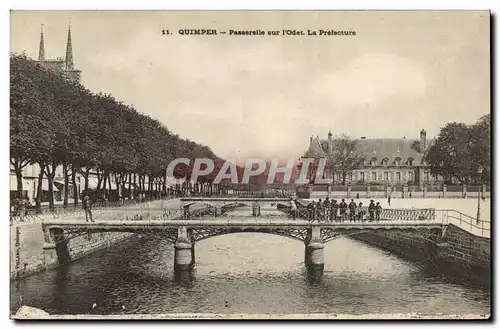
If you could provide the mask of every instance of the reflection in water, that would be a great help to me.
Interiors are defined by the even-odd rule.
[[[304,245],[295,240],[263,234],[241,233],[212,238],[196,243],[196,268],[190,272],[173,273],[173,246],[161,238],[148,236],[102,251],[58,269],[34,275],[21,280],[18,293],[12,282],[11,311],[17,310],[20,293],[26,304],[44,309],[51,313],[81,313],[116,314],[131,313],[184,313],[189,312],[216,313],[327,313],[357,314],[376,313],[411,313],[480,314],[489,313],[489,294],[486,290],[462,284],[431,272],[426,268],[353,240],[343,238],[332,241],[325,246],[325,270],[321,281],[308,276],[304,264]]]

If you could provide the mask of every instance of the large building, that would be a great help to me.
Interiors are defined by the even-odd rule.
[[[74,64],[71,33],[71,29],[69,27],[67,37],[65,58],[59,57],[55,59],[47,59],[45,55],[45,43],[43,29],[41,31],[39,49],[38,59],[36,62],[45,68],[60,73],[69,81],[76,82],[80,82],[81,71],[74,68]],[[35,164],[33,165],[28,165],[23,168],[23,194],[31,200],[35,200],[40,169],[38,165]],[[57,167],[54,183],[54,191],[56,195],[56,199],[59,199],[65,187],[62,173],[62,167]],[[12,165],[11,164],[10,183],[11,198],[17,193],[17,179]],[[43,193],[42,200],[46,198],[46,191],[48,191],[48,182],[46,178],[43,178],[42,189]],[[68,186],[70,195],[72,195],[71,186]]]
[[[431,184],[439,182],[440,178],[430,174],[430,170],[426,165],[424,159],[425,153],[428,149],[430,145],[426,135],[426,131],[421,129],[419,139],[413,139],[401,138],[397,139],[387,138],[368,138],[362,137],[356,141],[360,159],[359,165],[346,176],[346,183],[353,184],[357,184],[378,183],[386,185],[391,185],[404,184],[421,186],[425,184]],[[331,132],[330,132],[327,139],[322,139],[318,137],[311,137],[308,149],[306,153],[306,157],[328,157],[332,154],[335,141]],[[342,174],[339,172],[334,172],[332,176],[334,184],[342,184]]]

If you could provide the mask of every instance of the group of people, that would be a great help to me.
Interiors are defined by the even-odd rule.
[[[297,211],[297,207],[294,201],[291,201],[291,207],[293,218],[302,217],[306,214],[309,221],[343,222],[348,220],[353,222],[360,221],[380,221],[380,216],[382,211],[382,207],[379,202],[375,203],[372,199],[366,208],[361,201],[357,205],[352,198],[348,205],[343,198],[339,204],[335,199],[331,200],[327,197],[325,200],[319,199],[308,204],[306,210],[299,212]]]

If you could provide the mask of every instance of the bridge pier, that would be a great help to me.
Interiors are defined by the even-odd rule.
[[[324,246],[320,228],[315,227],[308,229],[308,237],[306,241],[305,248],[305,262],[307,269],[309,273],[316,277],[320,277],[323,275],[324,267]]]
[[[178,227],[178,234],[176,242],[174,246],[175,250],[174,261],[174,269],[177,273],[177,271],[187,271],[192,269],[195,263],[195,246],[192,242],[189,233],[185,227]]]
[[[68,241],[62,240],[60,237],[58,242],[55,236],[62,236],[63,230],[59,228],[55,228],[51,229],[45,227],[43,228],[44,238],[43,253],[44,257],[44,261],[46,268],[53,268],[63,264],[68,263],[71,259],[69,252],[68,245]]]

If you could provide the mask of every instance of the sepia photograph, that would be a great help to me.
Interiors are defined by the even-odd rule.
[[[352,320],[491,319],[491,269],[492,174],[491,159],[491,13],[486,10],[416,10],[412,11],[342,10],[267,11],[123,10],[11,10],[9,59],[10,257],[10,318],[15,320],[122,319],[162,320],[193,319],[310,319]]]

